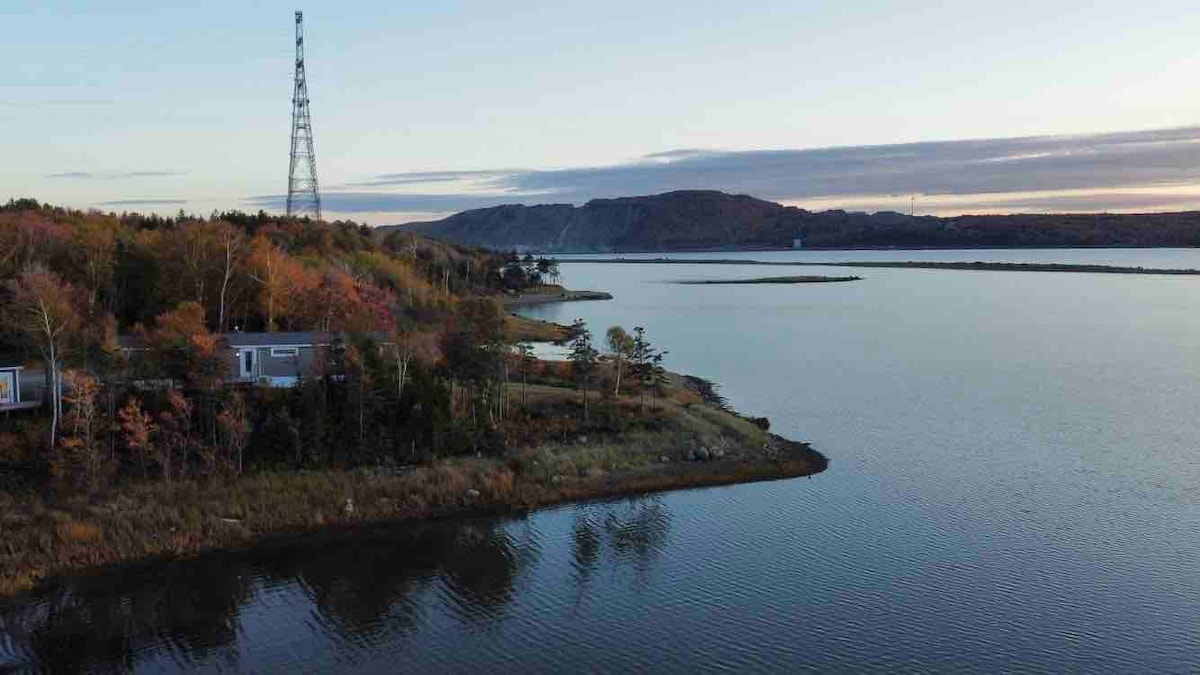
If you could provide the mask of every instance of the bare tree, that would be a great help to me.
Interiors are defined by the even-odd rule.
[[[244,237],[239,229],[226,223],[221,229],[219,234],[223,255],[223,271],[219,297],[219,309],[217,327],[218,332],[226,332],[227,296],[230,282],[233,277],[244,242]]]

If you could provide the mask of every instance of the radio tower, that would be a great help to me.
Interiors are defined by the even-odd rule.
[[[290,157],[287,205],[287,216],[291,217],[310,212],[317,220],[321,219],[320,195],[318,186],[308,94],[305,72],[302,11],[295,11],[296,50]]]

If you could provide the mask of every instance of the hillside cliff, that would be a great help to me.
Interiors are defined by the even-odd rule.
[[[677,191],[657,195],[593,200],[580,207],[564,204],[530,206],[508,205],[465,211],[438,221],[404,225],[408,229],[451,242],[500,249],[526,249],[561,252],[706,250],[723,249],[791,248],[794,239],[801,238],[806,248],[900,247],[1200,246],[1200,212],[1145,214],[1030,214],[950,217],[910,216],[893,212],[865,213],[836,210],[813,212],[747,196],[711,191]]]

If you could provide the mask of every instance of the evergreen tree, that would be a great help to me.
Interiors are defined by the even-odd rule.
[[[572,325],[572,330],[574,337],[571,342],[570,360],[572,367],[573,376],[583,391],[584,413],[584,420],[587,421],[589,413],[588,396],[589,386],[594,378],[598,367],[598,352],[593,348],[591,332],[587,328],[582,319],[577,319]]]

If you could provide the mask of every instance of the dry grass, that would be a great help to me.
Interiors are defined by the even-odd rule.
[[[570,339],[570,330],[565,326],[546,321],[538,320],[512,314],[505,317],[504,327],[506,338],[512,342],[561,342]]]

